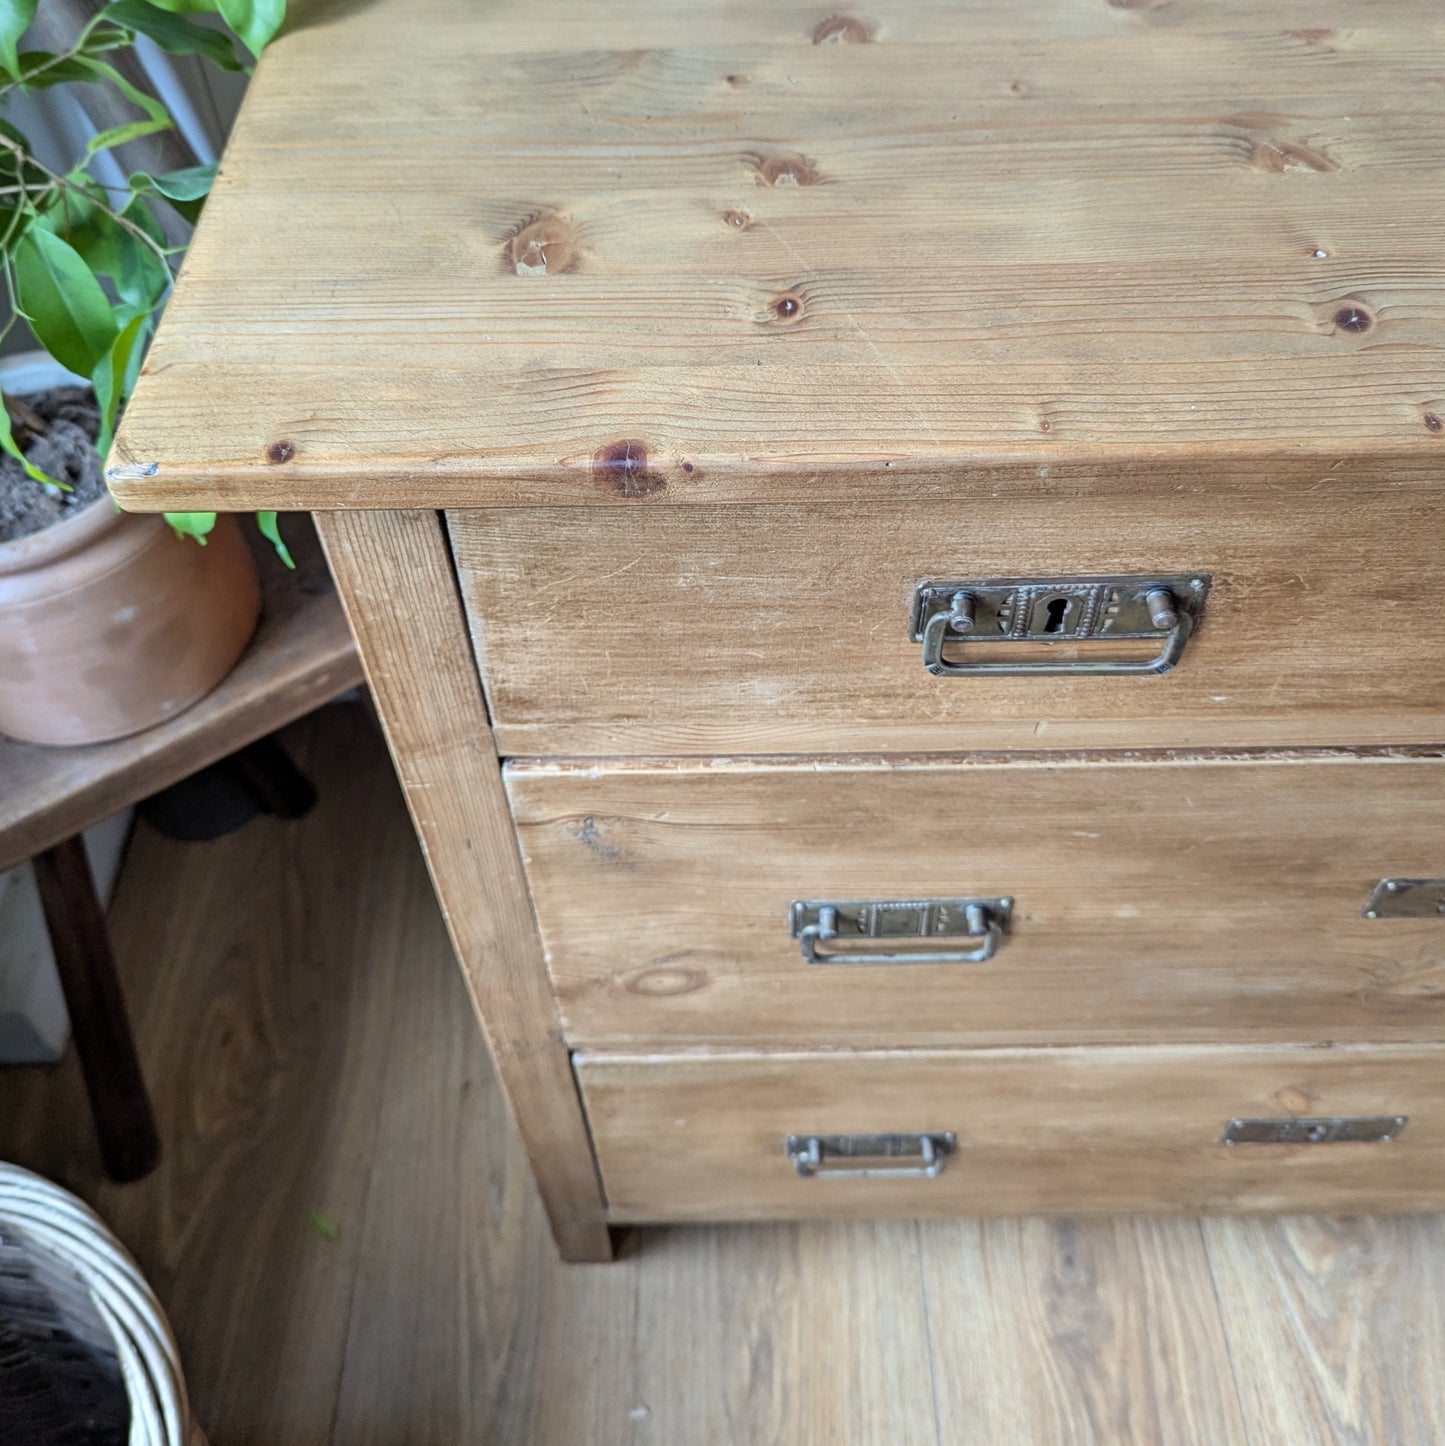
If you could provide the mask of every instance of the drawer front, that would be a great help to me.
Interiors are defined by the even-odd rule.
[[[1302,504],[1259,480],[1253,489],[1175,487],[1072,495],[1065,486],[1031,495],[983,495],[964,502],[668,509],[465,511],[450,514],[451,536],[501,750],[505,755],[619,755],[1109,747],[1303,746],[1445,742],[1445,638],[1430,601],[1445,593],[1437,495],[1415,483],[1352,478],[1347,487],[1324,478]],[[1041,579],[1101,575],[1210,577],[1200,623],[1168,675],[931,676],[910,633],[916,585],[923,580]],[[1080,661],[1158,655],[1162,643],[969,643],[944,650],[949,660]]]
[[[929,1052],[621,1057],[585,1054],[575,1059],[611,1216],[617,1221],[1174,1211],[1417,1211],[1445,1207],[1445,1049],[1399,1046],[993,1050]],[[953,1135],[941,1172],[922,1174],[913,1140],[862,1178],[833,1172],[870,1163],[840,1154],[832,1136]],[[1390,1142],[1222,1143],[1231,1121],[1304,1121],[1292,1133],[1330,1137],[1370,1128],[1399,1128]],[[788,1157],[787,1141],[821,1140],[818,1172],[804,1177]],[[1340,1126],[1333,1122],[1391,1120],[1391,1126]]]
[[[1422,917],[1363,918],[1370,892],[1385,878],[1445,876],[1445,763],[1438,758],[1314,756],[1314,761],[1110,760],[728,761],[590,766],[533,762],[508,765],[507,785],[567,1036],[574,1043],[883,1044],[1445,1037],[1445,920],[1428,891],[1410,897],[1427,908]],[[985,940],[954,926],[953,937],[862,942],[845,916],[834,940],[791,936],[793,903],[1012,900],[1011,916],[991,959],[910,963],[917,950],[973,955]],[[832,955],[854,947],[894,952],[896,963],[808,964],[803,947]]]

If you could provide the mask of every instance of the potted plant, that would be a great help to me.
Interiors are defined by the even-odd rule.
[[[261,601],[254,563],[234,520],[209,514],[170,514],[164,519],[121,514],[105,492],[100,465],[170,289],[185,227],[195,222],[215,166],[140,164],[167,153],[158,143],[175,131],[169,110],[145,85],[132,50],[140,35],[174,55],[195,55],[226,68],[241,68],[237,39],[254,57],[273,36],[284,15],[284,0],[51,0],[37,17],[37,0],[0,0],[0,270],[11,307],[0,338],[23,316],[43,349],[0,370],[0,732],[31,741],[76,745],[124,736],[172,716],[214,687],[238,659],[255,627]],[[8,99],[70,86],[95,126],[82,154],[65,167],[48,164],[6,114]],[[257,520],[288,563],[273,512]],[[189,17],[209,11],[230,27],[222,30]],[[21,50],[22,36],[45,46]]]

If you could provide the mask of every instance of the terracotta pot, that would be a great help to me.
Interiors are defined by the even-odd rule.
[[[259,616],[260,594],[255,565],[234,518],[221,517],[205,548],[175,536],[161,517],[121,514],[106,496],[65,521],[36,534],[0,544],[0,731],[30,742],[75,745],[120,738],[170,718],[200,699],[225,677],[249,641]]]

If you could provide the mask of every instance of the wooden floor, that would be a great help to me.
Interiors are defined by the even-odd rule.
[[[1084,1443],[1427,1446],[1445,1440],[1445,1221],[1435,1217],[1382,1220],[1015,1222],[681,1229],[643,1233],[613,1267],[560,1267],[487,1066],[384,752],[357,705],[329,708],[288,735],[324,800],[302,824],[262,820],[213,845],[181,845],[138,831],[113,910],[113,927],[166,1142],[165,1164],[151,1180],[124,1188],[102,1183],[75,1069],[0,1071],[0,1154],[54,1175],[97,1204],[133,1248],[174,1316],[199,1413],[215,1446],[425,1446],[710,1446]]]

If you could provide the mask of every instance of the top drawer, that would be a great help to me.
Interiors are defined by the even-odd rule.
[[[1435,601],[1445,592],[1445,551],[1426,482],[1353,476],[1347,485],[1325,478],[1309,495],[1227,480],[1210,489],[1118,483],[948,501],[767,507],[469,510],[448,514],[453,545],[501,750],[509,755],[745,753],[1108,747],[1186,747],[1435,742],[1445,739],[1445,638]],[[922,581],[1117,575],[1210,577],[1201,620],[1177,667],[1166,675],[931,676],[909,631],[916,587]],[[950,645],[949,657],[1082,662],[1159,654],[1160,642],[1098,642]]]

